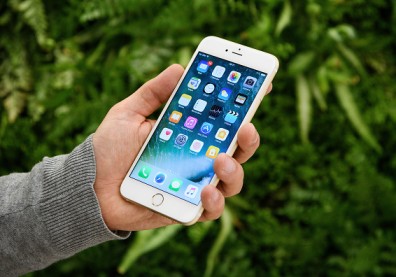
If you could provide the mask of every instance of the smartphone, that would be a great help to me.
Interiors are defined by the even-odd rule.
[[[125,199],[139,204],[185,225],[193,224],[200,216],[203,210],[200,197],[202,189],[208,185],[217,185],[218,181],[213,169],[213,163],[218,154],[224,152],[232,155],[237,146],[236,136],[240,127],[251,120],[273,79],[278,69],[279,64],[277,58],[273,55],[216,37],[211,36],[203,39],[197,48],[185,71],[151,132],[123,181],[120,190],[121,194]]]

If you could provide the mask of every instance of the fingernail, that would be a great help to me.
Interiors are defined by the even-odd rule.
[[[211,196],[212,203],[215,203],[219,201],[220,195],[220,193],[216,188],[215,193],[212,193]]]
[[[256,129],[254,137],[252,141],[252,145],[256,145],[260,139],[259,133],[258,133]]]
[[[227,157],[224,163],[223,171],[227,174],[229,174],[236,170],[236,166],[234,162],[234,161]]]

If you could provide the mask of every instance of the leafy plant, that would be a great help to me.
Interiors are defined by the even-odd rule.
[[[245,186],[239,197],[229,199],[225,215],[219,222],[200,224],[188,228],[172,227],[133,234],[129,242],[110,242],[93,248],[29,276],[114,276],[119,268],[128,276],[201,276],[205,274],[223,276],[366,276],[396,275],[395,221],[396,157],[396,116],[395,73],[396,3],[388,0],[310,1],[251,0],[213,1],[208,0],[182,1],[91,0],[87,1],[7,0],[0,3],[0,171],[2,175],[17,171],[27,171],[44,157],[67,153],[96,129],[110,107],[133,92],[143,83],[174,62],[186,65],[198,42],[207,35],[216,35],[275,54],[281,61],[280,69],[274,83],[273,93],[264,99],[253,121],[264,143],[245,166]]]

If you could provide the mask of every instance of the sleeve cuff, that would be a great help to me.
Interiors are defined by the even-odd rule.
[[[79,251],[101,243],[110,240],[127,238],[131,232],[119,231],[115,233],[108,229],[102,217],[99,204],[93,186],[96,174],[96,166],[91,135],[80,145],[73,150],[69,155],[65,155],[44,159],[44,176],[42,196],[42,200],[40,204],[40,209],[43,220],[50,235],[53,244],[59,254],[69,256],[74,254]]]

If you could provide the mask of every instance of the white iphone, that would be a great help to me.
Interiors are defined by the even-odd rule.
[[[218,181],[213,169],[213,163],[218,154],[224,152],[232,155],[237,146],[236,136],[241,125],[250,122],[278,69],[278,61],[275,56],[223,39],[211,36],[202,40],[187,67],[149,136],[127,174],[121,186],[121,194],[125,199],[137,203],[174,220],[187,225],[194,223],[200,216],[203,210],[200,197],[202,189],[208,185],[216,186]]]

